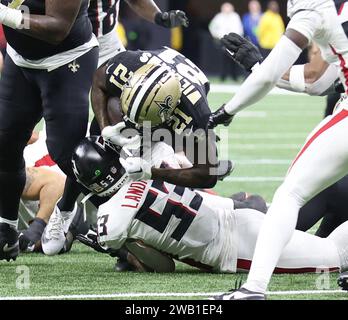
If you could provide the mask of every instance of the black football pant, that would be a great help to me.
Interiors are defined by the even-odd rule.
[[[44,117],[46,123],[47,141],[48,150],[51,156],[68,177],[64,195],[71,199],[65,200],[65,206],[72,206],[80,190],[72,171],[71,162],[71,155],[74,148],[86,134],[89,110],[89,92],[91,87],[93,75],[97,66],[99,48],[95,48],[73,62],[52,71],[29,69],[16,66],[7,54],[0,82],[0,217],[11,220],[16,220],[18,216],[18,208],[19,200],[25,184],[25,165],[23,157],[23,150],[27,143],[36,124]],[[60,206],[61,210],[69,210],[71,209]]]
[[[346,176],[328,188],[324,190],[308,202],[300,211],[296,229],[303,231],[307,231],[321,219],[323,219],[316,233],[317,236],[326,237],[337,227],[344,222],[348,220],[348,176]]]

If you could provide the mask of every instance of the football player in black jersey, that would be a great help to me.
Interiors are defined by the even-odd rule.
[[[73,176],[70,161],[72,150],[85,135],[87,129],[89,106],[89,93],[98,58],[98,43],[92,32],[92,27],[87,14],[89,0],[1,0],[0,9],[0,21],[4,26],[4,30],[8,44],[4,67],[0,82],[0,250],[0,259],[12,260],[18,256],[18,241],[17,228],[19,199],[24,187],[26,178],[23,156],[23,150],[36,124],[44,117],[46,124],[48,150],[53,159],[68,176]],[[45,237],[57,244],[65,241],[63,229],[73,216],[76,196],[81,191],[74,178],[67,181],[64,200],[59,202],[51,218],[59,228],[59,232],[52,233],[50,228]]]
[[[110,98],[114,100],[113,112],[121,106],[120,98],[122,97],[123,113],[128,122],[136,126],[142,125],[142,120],[152,120],[152,129],[166,129],[174,140],[179,136],[185,136],[183,144],[177,144],[178,139],[172,145],[176,152],[183,150],[186,145],[193,156],[189,158],[194,165],[189,168],[173,170],[169,168],[151,169],[143,159],[137,158],[128,158],[125,167],[130,177],[135,180],[152,177],[176,184],[196,188],[211,188],[217,183],[216,169],[217,165],[215,139],[213,135],[208,134],[207,125],[211,111],[208,105],[207,96],[209,89],[209,82],[203,72],[191,61],[173,49],[165,47],[159,50],[147,51],[127,51],[120,53],[110,60],[107,65],[98,69],[94,77],[91,96],[93,108],[103,136],[115,144],[122,145],[133,140],[128,141],[121,136],[120,132],[125,126],[120,115],[116,118],[117,126],[110,118],[107,106]],[[192,137],[199,131],[200,135],[194,143],[194,147],[189,149],[187,139]],[[202,156],[199,160],[197,150],[199,144],[204,145]],[[155,130],[152,134],[151,140],[156,142],[159,138]]]
[[[120,0],[91,0],[88,11],[89,17],[92,23],[94,35],[96,35],[100,45],[99,60],[99,66],[103,64],[117,53],[126,50],[119,39],[115,30],[117,23],[119,10]],[[161,12],[160,10],[153,0],[127,0],[127,2],[134,12],[146,20],[167,28],[171,28],[179,26],[188,26],[188,20],[184,12],[179,10],[173,10],[166,12]]]

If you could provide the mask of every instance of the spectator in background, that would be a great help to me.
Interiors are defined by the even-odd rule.
[[[258,33],[259,35],[259,42],[263,56],[267,57],[268,55],[278,42],[283,34],[285,30],[284,22],[279,12],[279,5],[277,1],[270,1],[268,4],[268,9],[263,15],[260,21]]]
[[[259,26],[260,20],[262,16],[261,6],[258,0],[251,0],[249,3],[248,7],[249,9],[249,13],[247,13],[243,16],[243,20],[242,20],[244,31],[244,35],[249,38],[250,41],[254,44],[259,47],[259,43],[257,35]]]
[[[242,36],[244,34],[242,22],[239,14],[235,12],[234,6],[230,2],[226,2],[222,4],[220,12],[214,16],[209,25],[209,30],[211,34],[218,44],[220,46],[219,40],[226,34],[233,32],[238,34]],[[243,74],[242,70],[237,64],[224,54],[223,54],[220,78],[223,82],[227,76],[231,75],[235,81],[238,77]]]

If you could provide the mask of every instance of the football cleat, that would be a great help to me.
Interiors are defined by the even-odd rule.
[[[41,238],[42,248],[43,252],[47,255],[55,255],[59,253],[63,249],[66,242],[66,234],[73,219],[76,213],[77,209],[76,203],[73,211],[61,211],[56,204],[56,206],[44,231]]]
[[[0,223],[0,260],[5,260],[9,261],[12,260],[16,260],[17,257],[19,253],[18,233],[15,228],[11,227],[9,224],[5,223]]]
[[[211,298],[211,300],[266,300],[266,298],[265,294],[251,291],[245,288],[242,287],[236,290],[233,290],[224,294]]]

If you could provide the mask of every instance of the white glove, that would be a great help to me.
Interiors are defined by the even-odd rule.
[[[126,159],[119,158],[121,164],[125,170],[131,180],[135,181],[138,180],[147,180],[151,179],[152,174],[151,169],[151,164],[148,162],[139,157],[129,157]]]
[[[131,138],[127,138],[122,135],[121,132],[126,126],[125,122],[121,122],[113,126],[108,126],[103,129],[101,134],[104,139],[109,141],[114,144],[122,147],[128,144],[130,144],[134,143],[138,140],[139,136],[136,136]]]
[[[14,29],[17,29],[22,25],[23,15],[21,11],[16,9],[10,8],[2,4],[0,4],[0,23],[4,24],[5,25]]]

